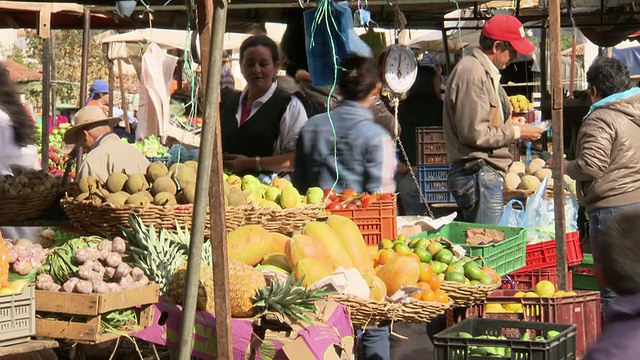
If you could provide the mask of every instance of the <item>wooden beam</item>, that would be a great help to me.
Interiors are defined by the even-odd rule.
[[[566,221],[564,207],[564,175],[563,112],[563,88],[562,84],[561,35],[560,0],[549,0],[549,7],[550,54],[551,58],[550,66],[551,70],[551,111],[553,138],[552,142],[553,154],[553,186],[555,218],[555,231],[557,258],[558,288],[562,290],[567,290],[567,267],[565,229]]]
[[[125,91],[124,86],[124,79],[123,74],[122,59],[118,59],[118,71],[119,83],[121,99],[121,104],[123,112],[123,119],[125,124],[125,128],[127,132],[131,133],[128,114],[128,109]]]

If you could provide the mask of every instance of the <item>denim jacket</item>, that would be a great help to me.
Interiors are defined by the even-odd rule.
[[[352,189],[358,192],[395,192],[394,174],[396,166],[395,145],[388,133],[383,127],[375,123],[372,111],[353,101],[344,100],[332,111],[314,116],[307,123],[301,132],[297,142],[293,181],[299,190],[305,192],[310,187],[316,186],[325,189],[332,187],[337,177],[336,191],[340,192],[346,189]],[[337,156],[334,156],[334,133],[330,119],[332,120],[337,138],[336,142]]]

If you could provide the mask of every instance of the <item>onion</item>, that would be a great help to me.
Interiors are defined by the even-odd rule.
[[[81,280],[75,277],[72,277],[66,282],[62,285],[63,290],[66,292],[73,292],[74,289],[76,285],[76,284]]]
[[[122,263],[122,259],[120,255],[120,254],[113,252],[106,256],[105,262],[107,266],[115,268]]]
[[[126,249],[126,244],[124,240],[120,237],[116,237],[113,239],[112,246],[112,250],[117,253],[121,254],[125,254],[124,253]]]

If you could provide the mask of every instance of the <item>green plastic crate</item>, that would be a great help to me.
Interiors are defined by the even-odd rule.
[[[460,222],[454,221],[437,230],[431,230],[414,236],[429,239],[440,236],[464,248],[467,256],[474,257],[481,256],[485,261],[487,266],[495,270],[501,277],[520,269],[526,265],[526,229],[522,228]],[[466,245],[466,230],[469,228],[480,228],[485,229],[500,230],[505,233],[505,239],[497,244],[481,245]],[[476,262],[482,263],[481,259]]]
[[[467,318],[461,322],[435,335],[433,340],[434,352],[434,359],[442,360],[489,359],[494,357],[480,356],[471,356],[470,352],[473,347],[509,348],[511,355],[497,358],[516,360],[576,360],[576,325],[518,321],[497,320],[476,318]],[[551,330],[559,332],[557,336],[548,340],[540,341],[519,339],[526,331],[533,340],[537,336],[544,336]],[[508,339],[496,339],[476,338],[481,335],[502,336]],[[459,338],[459,332],[466,332],[475,338]]]
[[[572,276],[573,288],[577,290],[594,290],[596,291],[600,289],[599,285],[595,277],[594,272],[593,259],[592,254],[585,253],[581,264],[574,267],[572,272]]]

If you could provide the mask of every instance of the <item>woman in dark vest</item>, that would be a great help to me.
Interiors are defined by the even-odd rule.
[[[298,134],[308,119],[305,110],[300,100],[278,87],[275,76],[279,68],[279,56],[277,44],[266,35],[255,35],[245,40],[240,47],[240,59],[241,71],[248,84],[242,92],[223,92],[220,111],[221,115],[222,146],[224,154],[224,168],[240,174],[265,172],[267,173],[287,173],[292,171]]]

